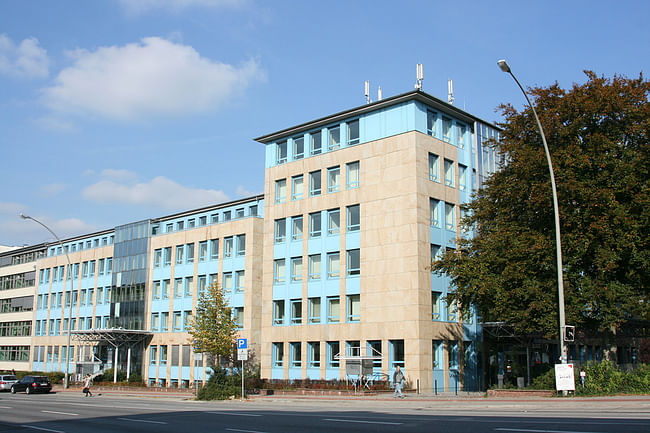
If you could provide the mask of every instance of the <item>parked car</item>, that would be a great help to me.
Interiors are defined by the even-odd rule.
[[[31,376],[27,375],[29,376],[25,376],[17,382],[11,386],[11,393],[15,394],[16,392],[20,392],[24,391],[29,394],[36,392],[41,392],[48,393],[52,390],[52,386],[47,376]]]
[[[4,391],[8,391],[10,390],[12,385],[18,381],[17,377],[14,375],[0,375],[0,390]]]

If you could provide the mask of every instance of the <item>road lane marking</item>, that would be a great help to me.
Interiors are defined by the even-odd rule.
[[[240,413],[234,412],[226,412],[228,411],[220,412],[216,412],[212,411],[210,412],[206,412],[211,414],[226,415],[241,416],[256,417],[260,417],[263,415],[257,414]]]
[[[12,409],[12,407],[2,406],[0,406],[0,409]]]
[[[74,413],[61,412],[55,411],[51,411],[43,410],[40,412],[46,413],[57,414],[73,416],[77,416],[80,414]]]
[[[66,433],[63,431],[56,430],[33,426],[27,425],[21,425],[21,427],[29,428],[39,430],[51,432],[56,433]]]
[[[359,420],[343,419],[339,419],[327,418],[322,420],[325,420],[323,421],[344,422],[357,423],[374,424],[395,425],[401,425],[404,423],[398,422],[376,421]]]
[[[247,433],[268,433],[266,432],[250,430],[236,429],[229,428],[224,429],[228,431]]]
[[[145,423],[162,424],[167,424],[167,422],[158,421],[146,420],[135,419],[123,418],[117,418],[117,419],[126,421],[139,422]]]
[[[529,429],[525,429],[505,428],[495,428],[496,431],[508,431],[512,432],[533,433],[598,433],[596,432],[575,431],[557,430],[549,430]]]

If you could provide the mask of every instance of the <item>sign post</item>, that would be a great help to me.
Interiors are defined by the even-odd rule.
[[[241,362],[241,401],[245,400],[244,399],[244,395],[245,391],[244,386],[244,361],[248,360],[247,338],[238,338],[237,341],[238,360],[242,361]]]

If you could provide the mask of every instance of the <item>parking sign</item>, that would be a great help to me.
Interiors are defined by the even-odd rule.
[[[238,339],[237,340],[237,348],[240,349],[247,349],[247,339],[245,338],[240,338]]]

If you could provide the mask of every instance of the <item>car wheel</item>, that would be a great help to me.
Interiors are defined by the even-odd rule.
[[[15,387],[12,386],[11,389],[11,393],[14,394],[16,393],[16,391]]]
[[[31,394],[32,392],[31,388],[28,386],[25,391],[27,395],[28,394]]]

